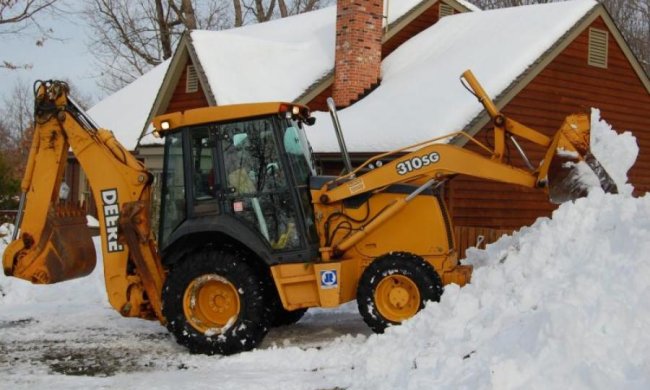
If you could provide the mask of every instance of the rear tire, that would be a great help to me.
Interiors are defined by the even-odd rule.
[[[167,327],[175,336],[178,343],[188,348],[191,353],[216,354],[228,355],[253,349],[261,342],[268,329],[265,313],[263,284],[258,275],[244,260],[239,254],[217,249],[189,254],[184,261],[171,270],[163,288],[163,314],[168,321]]]
[[[386,328],[391,325],[396,325],[418,313],[424,306],[426,301],[439,301],[443,290],[442,283],[439,276],[432,266],[425,262],[421,257],[408,253],[393,253],[379,257],[367,267],[359,281],[357,292],[357,301],[359,311],[367,325],[376,333],[383,333]]]

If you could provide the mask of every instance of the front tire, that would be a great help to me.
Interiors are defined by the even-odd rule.
[[[405,320],[412,317],[422,309],[427,301],[439,301],[443,291],[442,284],[439,276],[432,266],[425,262],[421,257],[406,253],[393,253],[379,257],[367,267],[359,281],[357,292],[357,301],[359,311],[367,325],[376,333],[383,333],[388,326],[399,324]]]
[[[178,343],[186,347],[193,353],[229,355],[255,348],[267,333],[268,328],[265,314],[263,285],[257,273],[238,254],[217,249],[190,254],[182,263],[171,270],[163,288],[163,314],[168,321],[167,327],[175,336]]]

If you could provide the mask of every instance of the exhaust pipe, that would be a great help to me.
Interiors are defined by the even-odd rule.
[[[351,173],[353,170],[351,162],[343,136],[340,124],[335,105],[334,101],[332,97],[327,97],[327,103],[328,107],[335,129],[337,138],[340,148],[345,167],[348,173]]]

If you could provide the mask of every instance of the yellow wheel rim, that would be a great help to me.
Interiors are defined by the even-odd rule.
[[[222,334],[234,324],[240,312],[240,301],[238,292],[234,285],[224,278],[215,274],[204,275],[193,280],[189,285],[185,291],[183,301],[183,306],[185,317],[192,326],[199,331],[206,334]]]
[[[374,296],[377,309],[382,316],[389,321],[398,323],[412,317],[418,312],[420,305],[420,294],[417,285],[408,277],[401,275],[389,275],[381,280],[375,290]]]

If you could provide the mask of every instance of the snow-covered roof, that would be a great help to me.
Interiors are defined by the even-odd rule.
[[[330,70],[334,62],[334,27],[336,11],[336,7],[329,7],[324,9],[284,19],[229,30],[215,31],[193,31],[191,35],[192,45],[218,105],[263,101],[292,100],[323,74]]]
[[[293,101],[311,85],[334,67],[336,7],[332,6],[320,10],[258,24],[220,31],[208,31],[196,30],[190,33],[192,48],[208,83],[207,88],[219,105],[237,103],[286,100]],[[134,149],[142,132],[147,129],[146,122],[171,61],[166,61],[121,90],[103,100],[90,109],[89,113],[99,125],[112,130],[120,142],[130,149]],[[425,1],[423,0],[401,0],[389,2],[388,23],[392,23]],[[157,143],[155,138],[145,136],[141,144]],[[470,8],[471,4],[459,0],[460,5]]]
[[[456,0],[459,4],[465,7],[471,11],[475,12],[477,11],[481,11],[482,9],[476,5],[469,2],[470,1],[462,0]]]
[[[191,33],[192,45],[216,102],[219,105],[266,101],[294,101],[315,82],[327,74],[334,68],[336,16],[336,6],[331,6],[323,9],[269,22],[220,31],[208,31],[196,30]],[[392,23],[423,2],[422,0],[401,0],[388,2],[388,24]]]
[[[565,2],[526,6],[471,13],[464,13],[444,18],[434,25],[406,42],[385,59],[382,64],[382,80],[380,86],[362,100],[338,113],[350,152],[372,152],[392,150],[465,128],[481,112],[482,107],[472,95],[465,90],[458,80],[461,73],[468,69],[472,70],[490,96],[497,97],[598,4],[592,0],[577,0]],[[317,124],[308,130],[308,136],[316,152],[335,152],[339,150],[328,114],[317,113]]]
[[[134,150],[144,127],[157,94],[169,65],[169,59],[149,71],[125,87],[104,99],[89,109],[88,113],[97,124],[112,131],[119,142],[129,150]]]

